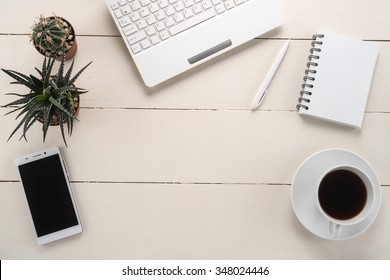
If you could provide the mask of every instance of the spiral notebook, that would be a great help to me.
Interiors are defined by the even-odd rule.
[[[378,54],[378,47],[372,43],[350,38],[343,36],[324,32],[313,35],[307,66],[303,80],[302,89],[297,107],[298,113],[358,128],[362,127],[364,115],[373,76]]]

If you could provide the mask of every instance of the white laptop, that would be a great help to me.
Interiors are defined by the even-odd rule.
[[[275,0],[105,0],[108,8],[146,85],[152,87],[231,49],[281,25],[283,21]]]

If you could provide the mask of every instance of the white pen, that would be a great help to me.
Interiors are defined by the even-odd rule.
[[[265,95],[269,85],[273,77],[283,58],[287,50],[289,43],[289,39],[283,46],[272,65],[266,76],[257,93],[252,103],[251,108],[253,110],[255,110],[261,103],[264,98]]]

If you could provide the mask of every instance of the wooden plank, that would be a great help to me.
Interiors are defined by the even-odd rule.
[[[253,40],[247,44],[231,52],[187,72],[155,88],[147,88],[143,83],[121,39],[117,38],[82,37],[79,43],[79,52],[76,56],[76,62],[75,69],[79,69],[90,61],[94,62],[78,80],[78,85],[91,91],[82,98],[82,107],[149,108],[176,109],[241,109],[248,110],[256,92],[284,41],[280,40]],[[268,90],[267,96],[259,110],[283,110],[294,111],[300,91],[310,47],[310,41],[291,41],[289,49]],[[26,74],[35,72],[34,67],[40,68],[43,59],[28,42],[27,36],[1,36],[0,48],[5,51],[0,54],[1,68],[17,70]],[[379,42],[380,53],[370,94],[367,110],[371,112],[390,112],[390,100],[387,93],[383,88],[390,88],[390,81],[387,77],[387,70],[390,66],[390,43]],[[0,73],[0,104],[4,104],[13,100],[2,93],[20,91],[25,92],[23,88],[8,83],[12,80],[3,73]],[[14,53],[19,54],[16,60]]]
[[[65,2],[58,2],[54,4],[53,1],[47,0],[34,1],[33,5],[29,0],[21,0],[17,4],[5,1],[0,1],[0,10],[3,14],[10,15],[19,15],[17,16],[11,16],[9,21],[4,20],[0,22],[0,33],[11,34],[29,34],[33,23],[38,19],[40,15],[49,16],[54,14],[66,18],[73,26],[77,35],[88,35],[119,34],[115,27],[114,23],[104,1],[86,0],[81,1],[73,0],[69,0]]]
[[[294,1],[286,0],[278,0],[280,9],[285,16],[285,22],[281,29],[279,36],[283,38],[285,37],[300,38],[310,38],[312,34],[322,30],[337,32],[361,39],[378,40],[390,40],[390,31],[384,26],[389,26],[389,18],[386,12],[390,10],[390,1],[386,1],[378,0],[374,1],[356,0],[352,2],[348,1],[328,0],[319,0],[315,1],[305,0]]]
[[[390,19],[387,14],[390,9],[390,2],[381,0],[366,1],[362,0],[355,0],[352,7],[350,1],[326,0],[318,0],[314,1],[308,0],[277,0],[285,21],[282,27],[262,36],[264,38],[309,38],[314,33],[321,29],[341,32],[358,38],[376,40],[390,40],[390,32],[384,27],[390,25]],[[57,4],[53,7],[52,1],[47,0],[36,2],[32,6],[30,0],[19,0],[18,5],[14,5],[12,1],[0,1],[0,10],[5,14],[19,16],[10,18],[11,22],[4,20],[0,22],[0,33],[13,34],[28,34],[34,21],[40,14],[48,15],[56,14],[66,18],[71,22],[79,35],[113,35],[118,36],[119,34],[109,13],[104,1],[86,0],[81,1],[71,0]],[[22,9],[19,7],[29,7]],[[75,13],[75,9],[80,12]]]
[[[85,231],[80,235],[66,239],[41,247],[37,246],[34,239],[32,224],[28,216],[28,211],[20,185],[16,183],[0,183],[0,212],[9,214],[0,216],[1,229],[0,234],[0,259],[7,259],[325,259],[387,259],[390,254],[389,228],[386,224],[390,217],[390,205],[384,202],[376,220],[366,232],[350,240],[334,242],[321,239],[307,231],[300,223],[293,212],[290,200],[290,187],[276,185],[271,187],[264,185],[224,185],[116,184],[74,184],[73,187]],[[383,202],[390,200],[390,188],[383,188]]]
[[[366,113],[362,131],[355,130],[339,125],[304,117],[295,112],[259,112],[253,113],[246,111],[127,110],[109,109],[81,109],[79,116],[80,122],[76,123],[73,136],[68,140],[69,148],[64,149],[72,180],[79,181],[138,182],[223,183],[273,183],[290,184],[300,163],[311,154],[326,148],[345,148],[360,154],[372,164],[377,172],[382,184],[390,185],[390,150],[385,148],[390,138],[390,114]],[[59,128],[51,128],[46,143],[42,146],[42,132],[38,124],[33,126],[28,136],[29,144],[22,141],[18,142],[17,137],[6,144],[5,142],[16,123],[10,116],[1,118],[0,138],[3,143],[2,164],[0,171],[0,178],[4,180],[16,180],[17,176],[13,161],[18,156],[41,149],[45,146],[58,145],[63,146]],[[3,108],[0,113],[5,113]]]

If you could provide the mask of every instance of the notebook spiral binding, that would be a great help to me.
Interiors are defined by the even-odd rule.
[[[318,72],[314,68],[318,67],[318,62],[315,62],[320,59],[319,53],[321,52],[321,46],[323,42],[317,39],[324,38],[324,34],[316,34],[312,36],[313,40],[311,43],[312,48],[310,50],[310,54],[308,57],[309,62],[307,64],[307,68],[305,71],[304,82],[302,85],[302,89],[300,92],[301,97],[298,99],[298,103],[296,107],[299,111],[300,108],[307,110],[309,109],[310,97],[313,93],[309,90],[315,86],[309,82],[315,80],[315,74]],[[304,102],[306,104],[301,104]]]

